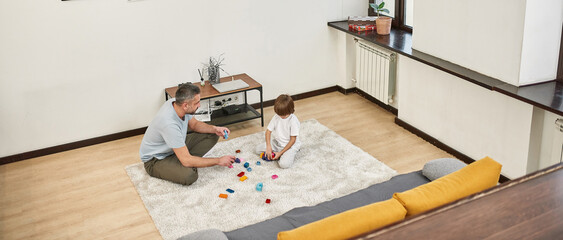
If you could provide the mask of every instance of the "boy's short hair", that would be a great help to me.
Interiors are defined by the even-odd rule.
[[[286,94],[281,94],[283,95],[278,96],[274,104],[274,110],[277,115],[282,116],[288,115],[294,113],[294,104],[292,99],[290,96]]]

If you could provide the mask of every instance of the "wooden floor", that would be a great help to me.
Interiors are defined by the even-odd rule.
[[[140,161],[138,152],[142,135],[74,150],[0,166],[0,239],[157,239],[161,238],[124,168]],[[344,95],[337,92],[331,93],[296,101],[296,114],[301,121],[314,118],[400,173],[404,173],[421,169],[424,163],[432,159],[451,156],[393,123],[394,115],[355,94]],[[230,125],[231,133],[229,139],[265,130],[260,125],[260,119]],[[273,107],[265,108],[265,118],[266,126],[273,114]]]

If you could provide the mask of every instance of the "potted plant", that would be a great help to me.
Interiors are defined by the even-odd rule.
[[[209,64],[206,66],[208,73],[209,80],[211,84],[215,84],[220,82],[220,71],[223,70],[221,67],[223,65],[222,61],[223,63],[224,58],[222,58],[222,53],[218,58],[210,57],[209,60]]]
[[[392,18],[385,16],[380,16],[380,12],[390,13],[388,9],[384,8],[385,4],[382,0],[380,4],[375,3],[371,3],[369,6],[373,8],[377,15],[376,24],[376,29],[378,34],[383,35],[387,35],[390,33]]]

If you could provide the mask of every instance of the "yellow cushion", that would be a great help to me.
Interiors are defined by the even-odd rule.
[[[498,182],[502,165],[488,157],[484,158],[474,162],[457,171],[435,180],[431,182],[401,193],[396,193],[392,196],[399,201],[407,210],[407,216],[414,215],[434,208],[495,186]]]
[[[308,224],[292,230],[278,233],[278,240],[299,239],[345,239],[360,235],[394,222],[404,219],[406,211],[400,203],[392,198],[385,201],[375,203],[346,211]]]

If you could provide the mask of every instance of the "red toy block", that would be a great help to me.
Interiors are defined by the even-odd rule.
[[[244,176],[245,172],[241,172],[236,176],[240,177]]]
[[[242,151],[240,150],[236,150],[236,153],[240,153]]]
[[[266,202],[268,204],[270,204],[271,200],[270,199],[266,199],[265,203]]]

